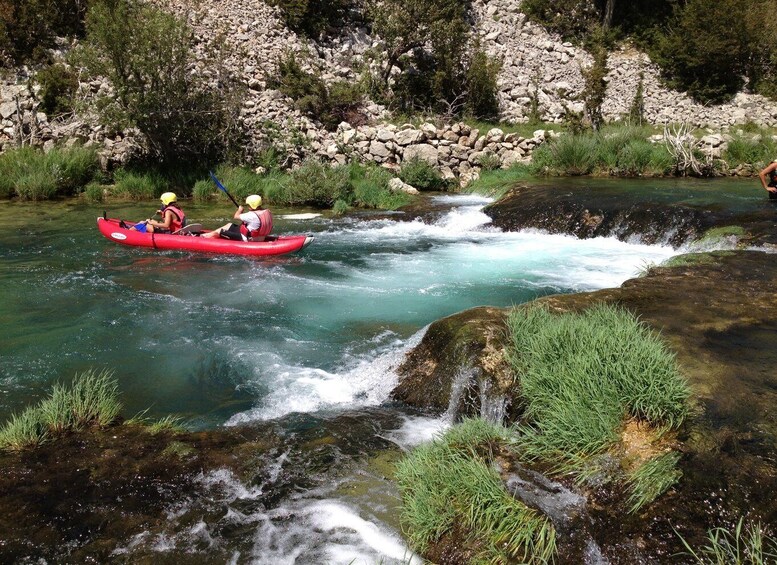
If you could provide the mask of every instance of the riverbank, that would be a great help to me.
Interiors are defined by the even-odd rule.
[[[505,359],[511,346],[506,339],[510,310],[472,309],[434,323],[402,369],[396,398],[434,412],[454,408],[457,417],[480,417],[510,428],[495,434],[508,436],[492,445],[488,461],[499,459],[499,473],[506,492],[554,527],[558,563],[577,563],[598,556],[614,563],[695,562],[689,550],[708,544],[707,533],[721,527],[731,535],[741,521],[768,536],[764,551],[775,552],[775,532],[768,527],[777,520],[777,507],[766,494],[776,485],[771,463],[777,456],[777,421],[768,406],[776,400],[774,375],[777,301],[770,290],[777,282],[772,229],[775,211],[770,207],[761,213],[728,214],[716,209],[703,221],[689,208],[651,201],[640,220],[626,201],[573,188],[551,191],[522,186],[485,210],[504,229],[540,228],[585,237],[608,234],[624,238],[643,237],[645,226],[652,226],[655,239],[672,238],[692,249],[706,231],[720,231],[729,247],[740,245],[754,249],[680,255],[664,265],[646,266],[642,276],[626,281],[620,288],[541,298],[531,303],[555,313],[586,312],[598,305],[615,305],[635,315],[669,346],[692,390],[693,415],[677,434],[663,435],[664,446],[646,436],[641,424],[625,421],[613,448],[595,461],[579,460],[588,470],[576,480],[546,456],[528,459],[514,426],[527,426],[527,401],[520,373],[509,372]],[[635,512],[629,489],[602,481],[603,474],[627,472],[636,462],[674,452],[678,470],[668,491]],[[471,524],[463,530],[431,537],[422,545],[431,557],[443,555],[452,562],[484,550],[479,533],[487,524]],[[483,443],[474,443],[456,448],[472,454],[483,453]],[[410,505],[413,486],[406,483],[405,501]],[[691,230],[677,229],[679,219],[687,220]],[[726,236],[720,226],[740,225]],[[529,553],[527,560],[542,562],[541,554]],[[656,480],[665,470],[654,469],[649,480]],[[521,536],[535,535],[536,529],[526,529]],[[575,336],[564,348],[574,350]],[[700,202],[696,214],[707,208]]]

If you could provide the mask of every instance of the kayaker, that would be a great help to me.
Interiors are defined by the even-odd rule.
[[[761,171],[759,175],[761,181],[764,189],[768,191],[769,200],[777,200],[777,160],[775,160]]]
[[[143,232],[154,233],[172,233],[181,229],[185,225],[186,221],[185,214],[177,202],[177,195],[172,192],[165,192],[160,197],[163,207],[156,212],[162,216],[162,222],[148,218],[143,222],[139,222],[130,229]]]
[[[250,210],[244,213],[244,207],[239,205],[232,218],[241,221],[239,225],[230,222],[219,228],[210,232],[203,233],[200,237],[211,238],[221,237],[237,241],[265,241],[271,232],[273,227],[272,215],[270,211],[261,207],[262,199],[260,195],[253,194],[247,197],[245,203],[249,206]]]

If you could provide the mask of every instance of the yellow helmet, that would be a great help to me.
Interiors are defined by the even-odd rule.
[[[171,192],[165,192],[167,193],[163,193],[160,197],[161,202],[166,206],[173,202],[177,202],[177,197],[175,193]]]
[[[262,204],[262,199],[260,195],[253,194],[247,197],[245,202],[253,209],[258,209]]]

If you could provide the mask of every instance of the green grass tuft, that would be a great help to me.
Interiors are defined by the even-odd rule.
[[[679,481],[683,473],[676,467],[680,457],[680,453],[670,452],[651,459],[639,466],[628,478],[631,492],[628,501],[631,513],[636,512],[656,499]]]
[[[126,169],[119,169],[114,175],[114,179],[115,183],[112,191],[115,196],[122,197],[134,200],[151,200],[165,192],[167,188],[167,183],[163,176],[154,172],[138,172]]]
[[[533,177],[533,170],[530,165],[522,164],[517,164],[507,169],[499,169],[487,171],[481,171],[479,178],[475,180],[467,186],[466,191],[492,197],[498,199],[519,182]]]
[[[646,421],[658,428],[673,429],[679,427],[689,414],[689,386],[679,373],[674,356],[651,330],[628,312],[616,306],[597,305],[581,313],[553,314],[541,306],[515,310],[507,320],[512,342],[507,355],[518,377],[525,408],[524,422],[518,427],[521,452],[529,461],[539,459],[557,464],[559,471],[581,473],[584,460],[609,448],[619,440],[622,423],[628,418]]]
[[[492,467],[492,450],[497,444],[506,442],[504,430],[480,420],[469,420],[451,429],[441,438],[415,450],[398,464],[396,474],[403,500],[402,519],[403,527],[414,547],[422,552],[456,525],[469,532],[469,543],[480,549],[479,560],[485,562],[503,562],[544,563],[551,561],[555,551],[555,531],[551,523],[539,513],[507,494],[498,475]]]
[[[118,386],[110,371],[95,372],[90,370],[76,376],[69,388],[58,384],[53,387],[50,396],[42,401],[36,406],[28,408],[19,415],[13,415],[11,419],[0,431],[0,449],[17,450],[38,445],[51,438],[68,431],[83,429],[88,426],[104,427],[116,421],[122,405],[118,402]]]
[[[692,559],[692,562],[702,565],[765,565],[777,562],[777,538],[767,535],[764,527],[759,523],[753,523],[744,528],[744,520],[740,519],[733,530],[721,527],[708,530],[707,545],[694,551],[682,536],[679,536],[687,551],[684,555]]]
[[[24,147],[8,151],[0,156],[0,197],[6,198],[17,196],[25,200],[41,200],[70,195],[89,182],[97,170],[97,160],[95,151],[78,146],[67,149],[56,148],[46,152],[29,147]]]

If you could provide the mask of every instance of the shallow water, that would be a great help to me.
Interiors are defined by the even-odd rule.
[[[450,314],[478,305],[509,306],[551,293],[565,293],[617,286],[643,269],[679,252],[668,247],[619,242],[613,238],[583,240],[534,232],[500,233],[480,210],[489,200],[473,196],[437,196],[436,201],[448,211],[432,222],[357,217],[284,220],[284,210],[276,210],[275,233],[312,233],[317,240],[300,254],[264,260],[142,250],[118,245],[101,237],[94,223],[102,208],[71,202],[40,205],[0,203],[0,415],[6,416],[43,397],[53,382],[68,381],[77,372],[96,367],[115,370],[127,416],[147,409],[150,417],[180,414],[191,429],[266,421],[297,413],[327,415],[383,405],[397,380],[393,371],[405,351],[419,340],[426,324]],[[244,534],[235,542],[234,560],[264,563],[316,562],[315,555],[328,555],[327,562],[392,562],[410,559],[397,530],[395,490],[384,475],[371,480],[371,459],[341,481],[359,486],[339,490],[340,480],[287,500],[270,512],[257,509],[237,517],[234,500],[250,498],[245,492],[224,503]],[[403,415],[398,409],[396,428],[379,431],[402,449],[432,436],[445,422]],[[131,540],[116,550],[120,555],[142,546],[145,551],[170,551],[167,543],[200,546],[204,536],[219,536],[219,524],[204,521],[179,539]],[[213,228],[229,218],[223,207],[188,205],[188,218]],[[135,220],[148,216],[148,203],[111,208],[109,215]],[[233,490],[243,488],[231,477],[202,478]],[[293,465],[279,454],[277,466]],[[305,531],[318,531],[316,538],[305,537]]]

